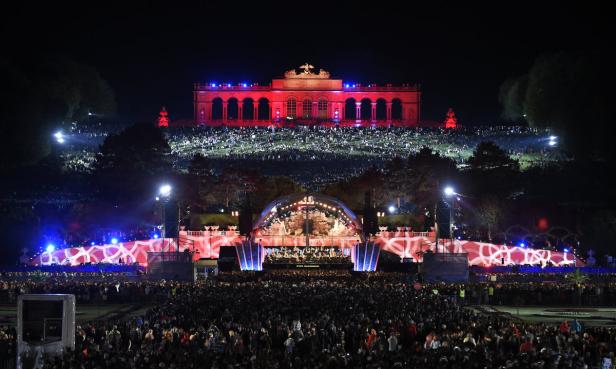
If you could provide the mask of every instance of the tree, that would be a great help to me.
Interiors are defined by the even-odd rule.
[[[189,174],[196,177],[200,177],[204,178],[211,177],[212,173],[209,160],[201,153],[196,153],[191,160],[188,166],[188,170]]]
[[[382,171],[374,167],[370,167],[364,171],[361,175],[329,185],[322,191],[325,194],[339,199],[352,209],[362,209],[364,202],[364,196],[365,192],[375,190],[375,194],[373,201],[378,204],[383,202],[387,197],[384,185],[386,182]]]
[[[170,148],[164,135],[155,125],[147,123],[140,123],[129,127],[118,134],[110,134],[101,145],[100,152],[97,156],[95,166],[95,173],[97,177],[106,188],[106,193],[114,196],[131,195],[138,195],[142,196],[144,192],[157,186],[162,179],[169,176],[171,172],[170,153]]]
[[[575,269],[575,271],[567,276],[567,277],[571,282],[573,284],[577,286],[578,287],[589,279],[588,275],[584,274],[580,269]]]
[[[613,245],[616,238],[616,212],[613,207],[594,210],[589,214],[583,218],[581,226],[582,235],[581,240],[582,245],[593,248],[600,252],[613,255]],[[606,196],[606,203],[609,201]]]
[[[255,199],[253,203],[255,208],[260,209],[265,207],[270,202],[280,197],[296,193],[304,192],[304,189],[290,178],[285,176],[262,176],[257,181],[255,185],[254,198]]]
[[[391,201],[391,199],[396,199],[397,206],[400,207],[402,202],[408,201],[411,190],[408,185],[410,185],[408,169],[405,162],[400,157],[396,157],[385,164],[385,180],[382,189],[386,201]]]
[[[191,186],[185,190],[191,195],[186,197],[189,202],[197,206],[198,209],[202,210],[207,208],[212,193],[215,186],[215,178],[210,167],[210,161],[205,156],[200,153],[196,153],[190,161],[188,168],[188,177],[187,179]]]
[[[612,141],[614,128],[609,119],[608,111],[610,105],[605,91],[609,90],[605,76],[609,74],[605,60],[607,60],[600,50],[592,53],[558,53],[545,55],[536,59],[529,72],[523,76],[505,81],[501,87],[500,96],[504,116],[510,119],[525,118],[532,127],[550,127],[561,137],[561,141],[567,149],[580,156],[590,157],[598,153],[605,157],[614,152]]]
[[[251,194],[255,192],[257,184],[261,177],[260,173],[256,170],[241,168],[225,168],[221,174],[217,176],[210,193],[213,203],[219,205],[224,203],[224,207],[228,208],[234,204],[238,204],[242,201],[242,197],[246,194]]]
[[[506,198],[518,190],[520,172],[519,169],[519,163],[515,160],[510,158],[502,149],[492,142],[485,141],[478,144],[473,153],[467,162],[471,169],[464,172],[465,181],[467,185],[467,194],[473,194],[476,198],[486,193],[497,194]]]
[[[503,217],[504,209],[501,200],[497,197],[493,195],[487,195],[480,200],[476,214],[479,226],[486,227],[488,239],[491,243],[493,231],[495,231]]]
[[[437,200],[441,198],[442,192],[442,186],[447,182],[452,180],[458,176],[456,165],[451,159],[442,156],[427,147],[423,147],[414,155],[409,156],[407,163],[408,173],[408,182],[406,190],[411,200],[416,203],[419,209],[428,208],[433,209]]]
[[[64,121],[70,122],[83,120],[88,117],[89,113],[94,112],[98,115],[105,115],[114,113],[116,108],[115,98],[112,90],[107,81],[103,79],[97,70],[92,67],[78,63],[66,58],[52,59],[45,69],[45,73],[49,73],[50,77],[49,91],[53,97],[62,102],[64,106]]]
[[[7,169],[22,165],[33,164],[49,153],[51,148],[51,134],[64,122],[74,122],[86,117],[89,112],[94,111],[98,114],[112,115],[115,111],[115,97],[111,87],[94,68],[76,62],[66,58],[37,55],[36,58],[21,57],[0,58],[0,95],[4,104],[0,114],[0,134],[7,144],[0,146],[0,168]]]
[[[527,75],[516,78],[512,78],[507,80],[501,85],[499,95],[499,101],[503,108],[502,117],[511,121],[523,121],[525,117],[524,106],[524,101],[528,83],[528,76]]]
[[[468,160],[468,164],[474,169],[484,171],[498,169],[502,169],[519,170],[519,164],[517,160],[510,158],[508,154],[492,141],[483,141],[477,145],[472,155]]]

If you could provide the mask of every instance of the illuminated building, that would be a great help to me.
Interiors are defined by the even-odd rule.
[[[305,124],[334,124],[355,126],[359,125],[364,126],[376,125],[381,126],[417,126],[420,121],[421,93],[418,85],[405,84],[401,86],[351,83],[338,79],[330,78],[330,73],[321,69],[318,73],[313,72],[314,67],[307,63],[300,67],[301,72],[297,73],[295,69],[286,72],[283,78],[274,78],[268,86],[245,83],[234,84],[211,82],[207,84],[194,83],[194,120],[196,125],[217,126],[267,126],[273,123],[282,125]]]

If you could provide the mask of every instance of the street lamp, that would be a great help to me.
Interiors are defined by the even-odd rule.
[[[448,224],[449,230],[449,235],[451,239],[453,245],[453,226],[452,222],[453,216],[453,204],[455,199],[454,195],[458,195],[457,194],[452,186],[448,186],[443,189],[443,193],[446,199],[451,199],[450,203],[443,199],[443,202],[448,205],[449,209],[449,220]],[[438,204],[435,210],[435,222],[438,226],[436,234],[436,246],[438,251],[439,238],[440,234],[440,225],[438,217]]]
[[[171,185],[167,184],[163,184],[159,189],[159,196],[156,197],[156,201],[158,201],[162,199],[165,200],[165,201],[161,202],[162,207],[161,205],[162,211],[161,209],[162,220],[161,225],[162,223],[161,232],[161,237],[163,240],[163,246],[164,244],[164,240],[166,236],[165,217],[165,208],[166,206],[164,202],[168,200],[171,194],[172,190],[172,189]]]
[[[394,214],[396,210],[396,207],[394,205],[390,205],[388,208],[388,210],[390,214]]]
[[[165,184],[161,186],[159,190],[159,194],[163,197],[168,198],[171,194],[172,189],[171,185],[167,184]]]

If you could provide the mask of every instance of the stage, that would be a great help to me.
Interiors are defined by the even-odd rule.
[[[353,265],[352,261],[347,263],[263,263],[263,270],[287,270],[291,269],[304,270],[312,270],[316,269],[327,270],[349,270],[349,271],[353,269]]]

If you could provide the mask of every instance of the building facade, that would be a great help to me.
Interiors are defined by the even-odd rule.
[[[275,123],[282,125],[289,124],[311,124],[315,123],[349,125],[373,125],[416,126],[420,123],[421,92],[419,86],[406,84],[401,86],[368,84],[346,83],[341,79],[330,78],[330,74],[322,69],[317,73],[313,72],[313,66],[306,63],[300,67],[301,72],[297,73],[295,69],[286,72],[283,78],[273,79],[270,85],[265,86],[244,83],[237,85],[212,83],[206,84],[194,83],[194,120],[196,125],[217,126],[266,126]]]

